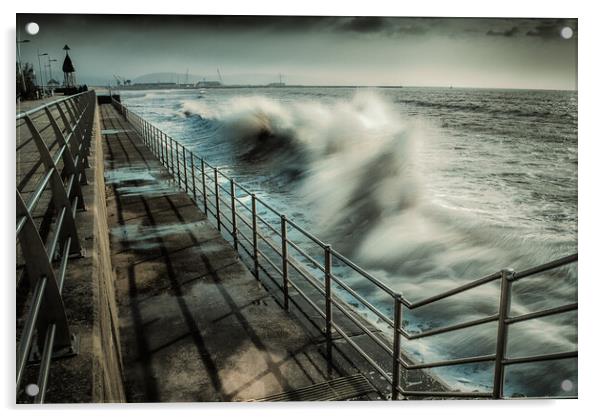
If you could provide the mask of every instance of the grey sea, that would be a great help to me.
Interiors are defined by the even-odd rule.
[[[577,92],[440,88],[340,88],[280,87],[276,88],[235,88],[135,91],[121,91],[122,101],[136,112],[232,176],[282,212],[305,227],[412,301],[431,296],[507,267],[519,270],[577,252]],[[570,359],[511,366],[505,389],[515,396],[564,396],[577,394],[577,360]],[[508,351],[516,356],[577,349],[577,315],[573,312],[519,325],[509,336]],[[405,317],[405,328],[418,331],[496,313],[500,289],[493,285],[455,298],[434,308],[420,309]],[[431,361],[492,353],[495,348],[495,328],[479,326],[466,331],[403,343],[404,350],[416,361]],[[572,266],[551,277],[545,275],[513,287],[513,315],[577,301],[577,268]],[[452,387],[473,390],[490,390],[492,367],[476,365],[440,368],[436,373]],[[369,300],[386,311],[392,308],[352,275],[346,277]]]

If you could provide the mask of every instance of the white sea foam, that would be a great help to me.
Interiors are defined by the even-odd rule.
[[[411,300],[416,300],[442,292],[505,267],[526,268],[567,254],[567,246],[556,243],[543,233],[541,237],[525,236],[520,229],[505,219],[489,216],[488,205],[495,201],[503,202],[505,196],[490,190],[480,192],[484,207],[457,206],[429,192],[428,181],[430,172],[438,171],[447,156],[430,153],[427,159],[418,151],[434,138],[421,121],[403,118],[394,104],[374,92],[362,90],[351,98],[327,103],[315,100],[289,101],[285,102],[262,96],[235,97],[212,106],[200,101],[184,101],[180,108],[184,115],[196,115],[219,124],[219,134],[245,164],[262,165],[262,172],[273,172],[277,176],[292,169],[299,173],[289,185],[311,211],[312,230]],[[477,288],[467,293],[413,313],[408,317],[421,326],[440,326],[496,313],[500,292],[496,285]],[[547,348],[550,352],[574,349],[576,328],[574,316],[533,321],[516,327],[509,335],[509,349],[516,355],[533,354]],[[404,346],[421,361],[441,360],[444,355],[457,357],[490,354],[495,348],[496,335],[494,327],[484,327],[408,343]],[[563,269],[559,274],[530,279],[527,285],[515,286],[513,294],[513,313],[520,314],[568,302],[576,291],[576,269]],[[527,384],[542,385],[530,370],[539,366],[516,367]],[[562,363],[555,368],[559,379],[574,367],[573,363]],[[554,392],[555,379],[551,379],[546,390]],[[466,386],[464,377],[458,377],[459,386]]]

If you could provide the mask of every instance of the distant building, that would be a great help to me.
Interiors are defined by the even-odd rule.
[[[140,89],[144,89],[148,88],[149,89],[170,88],[174,88],[174,89],[178,87],[178,84],[171,82],[156,82],[152,83],[135,83],[131,86],[133,86]]]
[[[222,86],[222,83],[218,81],[201,81],[197,83],[196,82],[196,87],[218,87]]]

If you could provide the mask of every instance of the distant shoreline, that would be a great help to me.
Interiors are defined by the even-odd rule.
[[[484,87],[444,86],[396,86],[388,85],[384,86],[374,85],[290,85],[280,86],[258,85],[232,85],[210,86],[166,86],[162,85],[154,86],[147,85],[141,86],[111,87],[112,91],[133,91],[156,90],[207,90],[230,89],[276,89],[299,88],[340,88],[344,89],[355,88],[397,89],[431,89],[464,90],[490,90],[513,91],[549,91],[578,92],[578,89],[555,89],[533,88],[516,88]],[[97,85],[98,86],[91,85],[92,88],[100,88],[109,90],[107,86]]]

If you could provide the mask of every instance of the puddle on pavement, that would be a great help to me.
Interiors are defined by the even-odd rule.
[[[151,226],[139,224],[132,224],[111,228],[111,234],[123,242],[127,242],[131,249],[140,250],[146,250],[159,247],[160,243],[156,238],[161,238],[175,236],[184,234],[188,235],[196,228],[202,227],[203,221],[195,222],[171,224],[156,226]]]
[[[146,166],[143,167],[128,167],[105,171],[105,180],[106,184],[114,185],[117,193],[122,196],[149,196],[166,195],[178,193],[178,189],[175,186],[172,181],[162,177],[161,169],[150,169]]]

